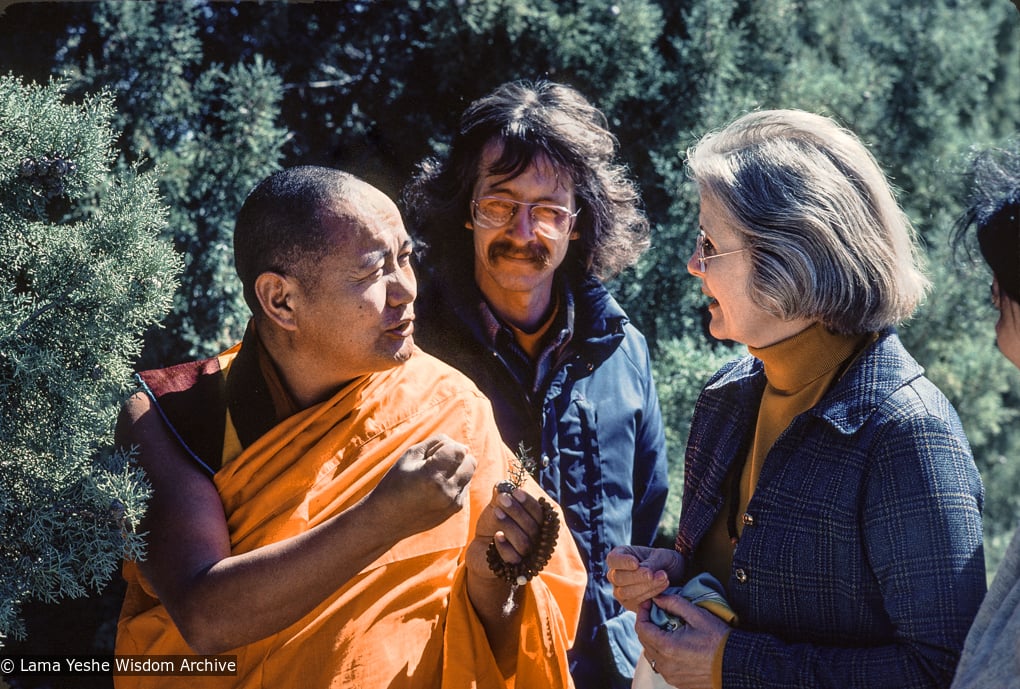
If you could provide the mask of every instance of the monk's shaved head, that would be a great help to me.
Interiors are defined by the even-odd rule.
[[[234,234],[234,252],[236,271],[242,283],[245,299],[254,314],[259,315],[262,311],[253,289],[258,276],[268,271],[298,278],[310,290],[314,290],[319,278],[317,266],[330,251],[336,250],[338,241],[342,241],[345,228],[354,229],[363,224],[365,215],[378,211],[382,194],[374,187],[354,176],[339,170],[315,166],[299,166],[274,173],[253,189],[237,215]]]

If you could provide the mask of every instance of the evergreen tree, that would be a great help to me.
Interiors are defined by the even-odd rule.
[[[167,313],[180,264],[168,244],[157,239],[167,218],[152,175],[112,170],[112,103],[108,96],[92,96],[77,104],[65,104],[62,84],[26,85],[13,76],[0,77],[0,533],[0,643],[24,633],[20,612],[24,602],[82,596],[108,582],[124,554],[139,555],[142,543],[136,529],[148,491],[127,450],[112,449],[113,424],[130,382],[131,364],[139,353],[141,332]]]
[[[508,79],[548,77],[574,84],[606,109],[614,127],[647,130],[648,105],[656,103],[664,67],[656,46],[663,16],[655,0],[625,0],[609,4],[599,0],[508,2],[504,0],[420,0],[403,4],[357,1],[339,3],[209,5],[203,40],[207,54],[226,60],[261,54],[278,66],[287,86],[281,111],[292,134],[284,148],[287,163],[319,163],[351,170],[395,197],[412,172],[415,163],[448,140],[463,108],[472,100]]]

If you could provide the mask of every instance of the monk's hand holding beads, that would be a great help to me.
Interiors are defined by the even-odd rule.
[[[508,516],[506,510],[516,502],[522,505],[530,518],[523,526],[528,538],[523,550],[515,543],[513,553],[501,546],[510,540],[504,531],[496,531],[486,553],[486,558],[490,569],[499,577],[516,586],[523,586],[542,570],[549,560],[555,547],[559,530],[559,516],[550,502],[541,497],[536,500],[521,488],[527,477],[533,463],[529,460],[526,448],[520,447],[515,462],[511,468],[509,478],[496,485],[497,518],[502,519]]]

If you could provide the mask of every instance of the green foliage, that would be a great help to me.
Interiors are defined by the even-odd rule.
[[[124,451],[111,451],[113,426],[130,378],[131,364],[139,353],[141,332],[167,312],[179,264],[170,247],[156,238],[166,224],[166,211],[158,195],[154,175],[124,171],[112,174],[112,103],[108,96],[94,96],[76,104],[64,104],[63,84],[25,85],[11,76],[0,78],[0,530],[5,536],[0,551],[0,640],[23,632],[18,613],[23,602],[81,596],[107,582],[125,552],[139,554],[142,540],[135,530],[147,497],[146,485]]]
[[[671,91],[683,103],[660,128],[671,135],[655,147],[654,159],[663,194],[650,196],[650,214],[663,219],[656,234],[657,253],[648,256],[642,271],[643,295],[627,305],[653,338],[681,333],[690,324],[689,303],[671,311],[660,306],[692,291],[683,268],[696,230],[697,204],[683,171],[683,151],[704,133],[722,126],[740,114],[756,108],[799,108],[833,116],[867,141],[902,193],[902,203],[915,222],[942,208],[957,213],[961,200],[947,197],[940,185],[944,168],[972,144],[1005,134],[1019,125],[1014,104],[1020,101],[1019,68],[1003,66],[1018,48],[1017,11],[1004,1],[984,7],[945,0],[891,4],[870,0],[851,0],[841,3],[782,0],[707,0],[690,4],[671,18],[666,33],[678,59]],[[1007,116],[984,105],[992,99],[1012,101],[1015,109]],[[1006,31],[1005,47],[990,38]]]
[[[240,4],[231,12],[213,12],[206,34],[210,52],[237,55],[241,43],[245,50],[257,50],[278,65],[287,82],[282,115],[293,133],[285,148],[288,161],[332,165],[353,171],[395,197],[421,157],[445,146],[466,103],[509,79],[549,77],[572,83],[605,106],[614,128],[647,129],[648,106],[657,102],[664,66],[656,45],[662,22],[658,3],[650,0],[625,0],[611,4],[596,0],[509,2],[505,0],[418,0],[401,4],[355,1],[339,3]]]
[[[649,101],[651,93],[658,88],[659,75],[664,65],[656,45],[662,23],[662,13],[655,3],[644,0],[624,0],[614,3],[584,1],[560,2],[553,0],[537,0],[533,2],[509,2],[498,0],[486,0],[472,3],[427,2],[429,19],[423,32],[428,44],[423,45],[435,73],[434,83],[445,92],[480,95],[510,78],[535,78],[541,76],[567,81],[581,88],[597,86],[599,104],[614,116],[627,102],[635,100]]]
[[[160,188],[170,207],[167,234],[186,262],[170,316],[158,328],[148,333],[141,367],[153,367],[218,353],[240,339],[249,315],[233,266],[232,240],[233,220],[249,190],[277,167],[286,131],[276,126],[283,86],[273,67],[259,56],[230,67],[203,63],[203,46],[199,38],[200,5],[192,3],[117,2],[97,5],[94,19],[101,42],[98,56],[81,51],[80,39],[72,40],[64,69],[79,94],[111,87],[115,95],[116,125],[124,132],[120,144],[120,167],[136,165],[157,169]]]
[[[964,171],[969,155],[963,155],[944,162],[942,169],[932,171],[933,187],[941,189],[944,197],[953,201],[935,209],[923,225],[928,245],[928,270],[934,286],[933,292],[902,333],[905,344],[926,369],[926,373],[946,394],[959,412],[985,484],[985,503],[984,514],[986,560],[989,571],[995,571],[1020,515],[1020,462],[1020,435],[1017,431],[1020,414],[1020,372],[1001,355],[995,344],[995,322],[998,316],[991,304],[990,293],[991,274],[975,247],[953,249],[951,235],[960,205],[968,195]]]

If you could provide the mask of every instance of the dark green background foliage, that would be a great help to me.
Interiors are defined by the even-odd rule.
[[[147,337],[142,367],[154,367],[165,361],[192,358],[233,345],[248,318],[240,286],[233,278],[231,233],[233,217],[249,189],[276,168],[286,131],[277,124],[282,83],[272,66],[259,55],[227,65],[206,60],[200,34],[201,6],[176,2],[95,5],[90,28],[70,36],[56,68],[73,81],[72,93],[83,94],[106,88],[114,90],[116,109],[115,125],[121,134],[119,165],[157,169],[161,191],[169,207],[168,231],[186,265],[170,316]]]
[[[987,484],[986,523],[993,567],[1020,511],[1019,377],[994,348],[988,272],[978,263],[962,263],[949,252],[948,235],[965,197],[967,151],[1002,140],[1020,129],[1020,14],[1011,2],[940,0],[618,0],[411,0],[400,2],[350,0],[336,3],[17,3],[0,18],[0,70],[38,81],[66,72],[75,98],[107,88],[114,98],[118,169],[153,170],[169,211],[165,234],[182,254],[185,268],[165,327],[148,335],[141,365],[161,365],[218,351],[239,336],[247,316],[232,271],[229,240],[233,216],[251,185],[277,166],[314,162],[349,169],[396,197],[421,157],[443,150],[466,103],[508,79],[545,77],[573,84],[604,110],[620,140],[621,154],[639,182],[654,232],[652,251],[611,286],[651,343],[671,447],[674,494],[663,527],[669,532],[678,512],[684,442],[693,401],[708,374],[737,351],[706,337],[704,300],[685,268],[697,226],[697,197],[684,175],[684,152],[698,137],[752,108],[801,108],[833,116],[863,137],[888,172],[925,246],[935,287],[922,310],[901,332],[908,346],[959,409]]]

